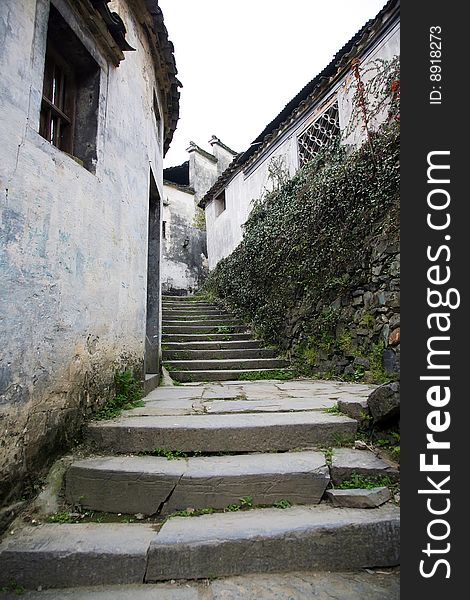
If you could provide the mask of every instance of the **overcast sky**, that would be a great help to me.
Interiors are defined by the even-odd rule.
[[[206,150],[211,150],[208,140],[214,134],[235,151],[244,151],[263,129],[301,89],[330,62],[333,56],[368,20],[376,15],[385,4],[384,0],[159,0],[170,40],[174,43],[178,77],[184,86],[181,90],[180,119],[170,148],[165,159],[165,167],[180,164],[189,158],[186,149],[191,140]]]

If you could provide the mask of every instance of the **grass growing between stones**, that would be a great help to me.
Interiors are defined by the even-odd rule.
[[[286,370],[275,370],[271,370],[257,371],[247,372],[243,372],[238,375],[238,380],[253,381],[268,380],[272,379],[283,380],[290,380],[295,379],[297,375],[294,371]]]
[[[121,415],[122,411],[130,409],[144,406],[144,402],[142,399],[143,393],[141,384],[134,377],[131,371],[130,370],[120,371],[115,374],[114,380],[116,388],[116,394],[114,398],[105,403],[96,414],[94,418],[97,420],[107,420],[115,418]]]
[[[201,508],[201,509],[188,508],[184,510],[174,512],[168,516],[168,518],[179,517],[195,517],[207,514],[246,511],[256,508],[274,508],[283,509],[290,508],[292,505],[290,501],[286,499],[281,499],[269,505],[264,504],[258,505],[253,505],[253,498],[250,496],[245,496],[240,498],[238,503],[233,503],[221,509],[217,509],[210,507]]]
[[[330,414],[342,416],[344,414],[339,408],[337,404],[334,405],[334,406],[324,409],[323,413],[324,412]]]
[[[10,593],[14,594],[18,596],[22,595],[26,593],[26,589],[15,581],[11,581],[9,584],[3,587],[0,587],[0,593]]]
[[[354,472],[350,477],[342,482],[336,487],[339,489],[372,489],[376,487],[385,487],[396,488],[398,485],[395,479],[388,475],[383,475],[374,477],[362,475]]]

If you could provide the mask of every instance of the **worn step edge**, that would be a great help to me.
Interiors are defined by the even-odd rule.
[[[162,333],[162,343],[164,344],[174,342],[178,342],[205,341],[203,342],[212,341],[216,342],[219,341],[254,341],[252,334],[248,333],[215,334],[205,333],[194,333],[190,334],[176,333]]]
[[[265,343],[261,340],[247,339],[245,340],[213,341],[173,342],[165,342],[163,345],[163,351],[192,350],[198,351],[207,350],[211,351],[215,350],[246,349],[265,349]]]
[[[272,504],[283,499],[293,504],[316,504],[320,501],[330,480],[329,473],[323,452],[305,451],[295,453],[202,457],[174,460],[148,456],[105,457],[81,460],[72,464],[66,475],[66,498],[73,506],[80,504],[83,508],[105,512],[132,514],[141,513],[145,515],[166,514],[189,507],[221,509],[238,502],[241,497],[251,496],[255,505]]]
[[[321,411],[304,411],[297,413],[245,413],[234,415],[197,415],[142,417],[124,417],[114,420],[89,423],[85,431],[87,439],[103,451],[126,453],[148,452],[160,448],[190,452],[196,451],[207,452],[264,452],[285,451],[298,448],[338,444],[338,437],[350,438],[355,435],[357,428],[357,421],[344,416],[328,414]]]
[[[56,524],[28,527],[6,538],[0,545],[0,585],[8,585],[12,581],[27,588],[66,588],[78,586],[125,584],[181,579],[197,579],[258,572],[282,572],[304,570],[346,571],[360,568],[396,566],[399,562],[399,510],[391,504],[372,510],[357,509],[338,509],[318,505],[283,509],[257,509],[245,512],[232,512],[195,517],[169,519],[158,532],[151,526],[140,524]]]
[[[286,360],[277,358],[253,358],[227,359],[219,358],[221,359],[197,360],[177,360],[165,361],[164,365],[169,370],[171,376],[171,371],[200,371],[223,370],[238,370],[242,372],[245,369],[249,370],[260,369],[264,370],[279,369],[287,367],[289,363]]]
[[[181,371],[172,370],[170,373],[171,378],[182,383],[220,381],[249,381],[248,377],[251,373],[252,375],[268,373],[273,370],[277,372],[288,371],[288,369],[279,368],[273,369],[247,369],[241,370],[234,369],[226,370],[185,370],[179,370]],[[276,376],[272,376],[269,380],[276,380]],[[254,376],[252,380],[257,380]]]
[[[206,515],[191,519],[177,518],[168,520],[150,546],[146,581],[150,582],[168,579],[187,579],[217,577],[244,573],[304,570],[320,570],[343,571],[361,568],[396,566],[399,562],[399,509],[389,505],[367,511],[360,509],[335,509],[319,505],[314,507],[295,507],[281,511],[274,509],[261,509],[244,512]]]
[[[192,349],[182,348],[177,350],[163,350],[162,355],[165,362],[179,361],[184,360],[196,361],[219,360],[232,360],[255,359],[260,359],[264,358],[273,359],[277,358],[275,350],[264,348],[254,348],[228,349],[220,348],[212,350],[206,349]]]
[[[143,583],[146,571],[148,547],[157,534],[153,526],[144,524],[88,524],[47,524],[16,531],[14,535],[6,537],[0,545],[0,586],[9,584],[13,581],[17,584],[27,588],[48,587],[67,587],[118,584]]]

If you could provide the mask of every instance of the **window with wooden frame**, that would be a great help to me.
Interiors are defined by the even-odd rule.
[[[75,110],[75,101],[76,95],[74,74],[72,68],[52,49],[48,48],[45,63],[44,82],[40,121],[40,134],[53,145],[66,152],[72,154],[73,150],[74,116]]]
[[[48,27],[39,133],[50,143],[68,154],[90,171],[94,172],[97,158],[96,145],[98,122],[100,67],[56,8],[51,3]]]

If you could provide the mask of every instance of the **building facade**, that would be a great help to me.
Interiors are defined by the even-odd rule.
[[[2,191],[0,206],[1,259],[0,264],[0,426],[2,430],[0,504],[10,504],[58,450],[73,439],[85,417],[112,395],[115,371],[131,368],[138,377],[156,380],[159,367],[161,227],[163,188],[163,156],[171,141],[178,117],[179,95],[173,51],[157,0],[3,0],[0,6],[1,57],[0,108],[1,125],[0,176]]]
[[[253,202],[293,175],[301,166],[313,158],[320,148],[339,135],[343,144],[358,146],[364,141],[366,133],[353,108],[358,73],[366,90],[373,77],[399,56],[399,2],[391,0],[376,17],[367,23],[335,56],[329,65],[296,95],[252,143],[248,150],[237,156],[200,201],[199,206],[205,210],[209,269],[213,269],[220,260],[232,253],[242,240],[243,228],[253,206]],[[376,128],[384,119],[387,111],[377,106],[376,113],[369,123],[369,128]]]
[[[188,146],[189,159],[181,165],[164,170],[164,190],[162,231],[163,255],[161,270],[162,293],[174,295],[186,295],[196,292],[202,284],[208,272],[205,216],[203,210],[196,205],[225,170],[237,154],[213,135],[210,142],[212,153],[205,151],[193,142]]]

